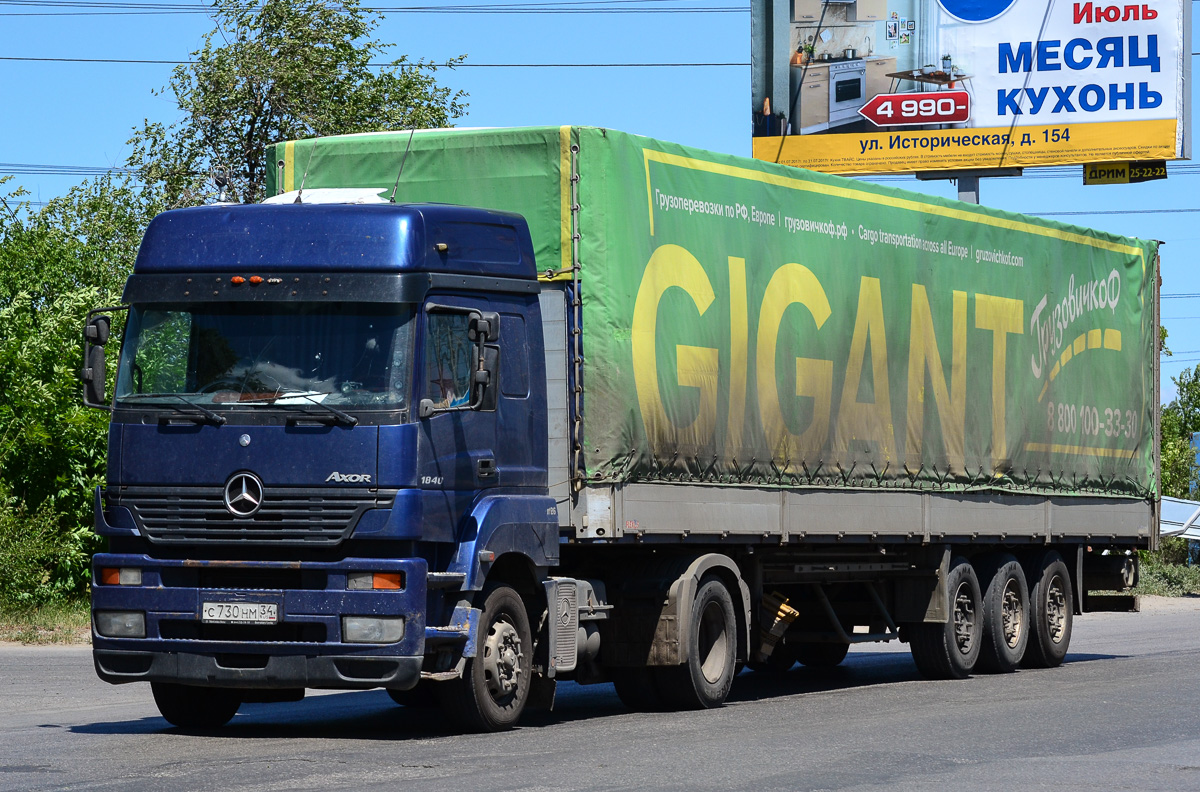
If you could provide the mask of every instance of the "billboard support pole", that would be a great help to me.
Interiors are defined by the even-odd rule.
[[[920,181],[941,180],[952,180],[957,182],[958,190],[958,200],[978,204],[980,203],[980,179],[984,177],[1005,177],[1022,176],[1023,168],[1015,167],[1013,168],[992,168],[951,171],[936,171],[918,172],[914,175]]]

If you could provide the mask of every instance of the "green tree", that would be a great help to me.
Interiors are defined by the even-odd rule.
[[[380,16],[362,8],[358,0],[331,3],[314,0],[217,0],[213,6],[217,28],[208,34],[188,65],[176,67],[168,88],[185,116],[170,126],[147,121],[130,142],[134,149],[129,161],[148,183],[161,184],[171,206],[199,204],[213,195],[211,176],[222,173],[228,181],[227,199],[253,203],[263,197],[266,146],[284,140],[384,130],[449,126],[466,111],[465,94],[437,85],[434,65],[401,57],[380,68],[369,65],[386,56],[387,46],[372,36]]]
[[[1193,499],[1199,496],[1200,467],[1196,464],[1196,451],[1191,444],[1192,433],[1200,432],[1200,366],[1183,370],[1173,381],[1177,388],[1176,398],[1163,408],[1161,414],[1161,463],[1162,491],[1164,495]]]

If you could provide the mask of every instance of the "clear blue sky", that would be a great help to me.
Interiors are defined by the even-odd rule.
[[[571,123],[605,126],[722,152],[749,156],[750,68],[743,66],[674,68],[463,68],[439,73],[442,84],[469,92],[469,113],[460,126],[509,126]],[[614,14],[472,14],[388,12],[377,36],[394,45],[393,54],[441,61],[463,53],[474,63],[748,62],[750,58],[749,10],[732,13]],[[0,163],[110,167],[124,163],[130,131],[145,118],[170,122],[177,112],[170,98],[152,95],[169,81],[171,66],[0,61]],[[206,14],[61,15],[100,10],[0,0],[0,57],[186,60],[212,25]],[[1020,212],[1103,211],[1200,209],[1200,172],[1142,185],[1083,187],[1078,171],[1068,178],[1038,178],[1038,170],[1028,170],[1029,178],[984,180],[981,193],[984,204]],[[1196,251],[1200,246],[1200,213],[1101,214],[1054,218],[1128,235],[1163,240],[1163,293],[1200,293]],[[1171,377],[1200,361],[1200,299],[1163,299],[1162,312],[1175,358],[1163,359],[1163,401],[1174,395]],[[31,190],[35,201],[62,194],[81,177],[24,173],[13,180]],[[906,181],[897,185],[951,198],[957,195],[950,183]],[[739,7],[744,0],[665,0],[662,5],[720,8]],[[448,5],[447,0],[430,0],[429,6]]]

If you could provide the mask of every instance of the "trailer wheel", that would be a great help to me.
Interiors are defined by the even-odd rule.
[[[1026,651],[1030,628],[1029,592],[1024,573],[1016,558],[1009,554],[1002,554],[982,570],[984,579],[988,581],[983,602],[983,639],[977,668],[990,673],[1008,673],[1017,669]]]
[[[462,726],[473,731],[490,732],[510,729],[518,722],[529,696],[533,645],[528,616],[523,601],[515,590],[505,585],[498,585],[485,591],[476,657],[467,659],[462,678],[438,684],[438,692],[444,712]]]
[[[723,581],[716,577],[706,576],[700,583],[689,614],[688,645],[687,660],[682,666],[658,668],[664,702],[680,709],[704,709],[722,706],[728,694],[734,677],[737,646],[737,623],[731,594]]]
[[[951,562],[946,581],[948,596],[949,618],[946,623],[916,623],[909,625],[911,653],[920,673],[928,679],[962,679],[971,675],[979,656],[982,639],[982,598],[977,575],[966,558],[956,557]]]
[[[1057,551],[1049,550],[1043,554],[1030,569],[1033,585],[1030,594],[1032,630],[1022,664],[1029,668],[1047,668],[1059,666],[1065,658],[1072,634],[1074,604],[1070,577],[1066,565]]]
[[[215,729],[225,725],[234,717],[242,702],[239,693],[235,689],[190,686],[172,683],[152,682],[151,687],[154,700],[161,715],[171,724],[182,729],[195,730]]]
[[[835,667],[842,663],[848,653],[849,644],[839,643],[798,643],[794,648],[796,658],[803,665],[811,668],[826,669]]]

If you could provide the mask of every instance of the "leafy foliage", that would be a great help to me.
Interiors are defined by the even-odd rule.
[[[60,520],[51,503],[47,502],[32,514],[16,499],[6,497],[0,503],[0,608],[36,606],[75,599],[84,590],[88,579],[89,556],[96,542],[86,527],[77,525],[64,530]]]
[[[171,126],[148,122],[135,134],[130,162],[148,183],[161,184],[172,205],[197,204],[211,194],[210,174],[226,174],[228,198],[243,202],[261,201],[267,164],[264,160],[267,145],[285,140],[383,130],[448,126],[465,112],[464,94],[436,84],[436,65],[399,58],[379,69],[369,64],[385,56],[387,46],[371,36],[380,18],[353,0],[332,4],[316,0],[216,0],[214,14],[218,27],[206,36],[202,47],[192,54],[192,63],[177,67],[168,87],[185,116]]]
[[[1200,432],[1200,367],[1186,369],[1173,379],[1177,387],[1177,397],[1161,411],[1161,463],[1162,491],[1164,495],[1192,499],[1200,497],[1200,469],[1196,462],[1196,451],[1191,444],[1192,433]]]

